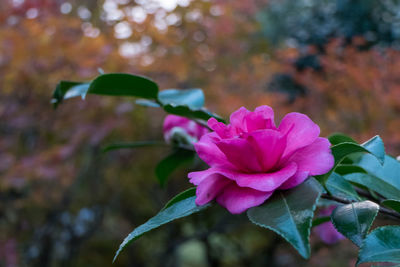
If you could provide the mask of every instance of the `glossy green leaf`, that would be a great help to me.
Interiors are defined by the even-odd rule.
[[[385,262],[400,263],[400,226],[385,226],[376,229],[369,234],[365,239],[361,247],[357,264],[368,262]]]
[[[332,222],[337,230],[353,242],[360,247],[371,226],[375,219],[375,218],[379,211],[379,205],[373,202],[369,201],[365,201],[361,202],[355,202],[350,204],[344,205],[338,207],[332,212],[331,217]]]
[[[340,143],[331,147],[332,153],[334,157],[335,161],[333,168],[327,173],[323,175],[320,175],[316,177],[322,184],[326,184],[325,183],[331,174],[342,161],[347,157],[355,153],[361,153],[359,152],[369,153],[378,159],[382,165],[385,159],[384,149],[382,149],[383,143],[379,136],[375,136],[375,137],[371,139],[362,145],[359,145],[355,143],[348,142]]]
[[[192,214],[201,211],[210,206],[210,205],[197,206],[195,203],[195,196],[190,196],[190,193],[187,198],[180,199],[180,201],[174,203],[168,207],[162,210],[155,216],[149,220],[132,231],[124,240],[121,244],[115,256],[113,261],[115,261],[118,256],[125,247],[133,241],[140,237],[142,235],[150,231],[174,220],[191,215]]]
[[[156,99],[158,92],[158,86],[155,82],[148,78],[140,76],[123,73],[110,73],[99,76],[91,82],[88,93],[95,94],[103,95],[122,96],[131,96],[144,98],[151,99]]]
[[[192,187],[180,193],[170,200],[167,203],[162,210],[164,210],[176,203],[181,201],[187,198],[191,197],[196,196],[196,187]]]
[[[290,190],[275,192],[273,196],[260,206],[249,209],[247,213],[250,221],[258,225],[269,229],[277,233],[287,240],[304,258],[308,258],[310,255],[309,237],[316,204],[322,192],[322,188],[318,182],[313,178],[309,178],[306,182]]]
[[[165,142],[161,141],[140,141],[136,142],[131,142],[119,143],[115,143],[108,145],[103,148],[102,147],[102,152],[106,152],[114,150],[123,149],[128,149],[144,147],[159,146],[167,146],[167,144]]]
[[[362,144],[362,146],[366,149],[379,160],[380,163],[383,164],[385,160],[385,153],[384,144],[381,138],[378,135],[374,137]]]
[[[157,99],[158,89],[157,84],[148,78],[140,76],[122,73],[110,73],[101,75],[89,83],[70,82],[64,81],[60,82],[53,94],[53,99],[52,101],[55,106],[63,100],[71,97],[80,96],[83,98],[88,94],[92,94],[116,96],[128,96],[139,97],[149,99]]]
[[[331,220],[329,216],[325,216],[323,217],[319,217],[313,220],[312,223],[312,227],[315,227],[326,222],[332,221]]]
[[[353,163],[359,166],[366,170],[369,174],[355,173],[344,175],[344,178],[349,181],[362,185],[372,190],[389,199],[400,200],[400,163],[396,160],[390,156],[386,156],[384,164],[382,166],[373,156],[365,154],[361,156],[358,162]]]
[[[383,201],[382,202],[381,204],[386,207],[390,208],[400,213],[400,200],[388,199]]]
[[[336,145],[342,143],[348,142],[353,143],[358,143],[355,140],[348,136],[341,133],[334,133],[328,137],[329,140],[332,145]]]
[[[382,165],[373,157],[369,155],[361,155],[358,161],[353,164],[361,167],[366,170],[369,174],[351,174],[343,176],[348,180],[361,184],[371,189],[385,197],[391,199],[395,199],[400,200],[400,162],[395,159],[391,157],[386,155],[384,164]]]
[[[386,198],[395,199],[400,199],[400,190],[391,184],[384,180],[379,177],[369,174],[355,173],[351,173],[353,174],[348,174],[343,176],[346,180],[354,183],[359,184],[378,193]]]
[[[340,164],[335,168],[335,172],[341,175],[343,175],[351,173],[367,173],[367,171],[361,167],[356,165],[350,164]]]
[[[69,98],[74,97],[80,96],[84,99],[86,94],[89,87],[89,83],[85,83],[69,81],[60,81],[57,86],[53,93],[53,97],[51,101],[53,105],[56,108],[60,102],[61,103],[64,98]],[[66,93],[69,92],[70,90],[70,93],[65,97]]]
[[[158,163],[155,170],[156,175],[158,180],[162,187],[163,186],[165,185],[170,175],[179,167],[188,163],[192,161],[195,155],[195,153],[196,152],[187,150],[181,149],[177,149],[172,153]]]
[[[185,117],[193,119],[199,119],[207,121],[209,118],[213,117],[217,119],[219,121],[224,122],[224,120],[218,116],[203,108],[201,109],[191,109],[190,107],[186,106],[177,106],[169,104],[163,106],[164,110],[168,113]]]
[[[357,201],[361,199],[351,184],[340,175],[336,173],[332,173],[325,185],[330,194],[339,197],[349,200],[353,200]]]
[[[158,92],[158,99],[164,106],[169,104],[173,106],[187,106],[193,109],[201,109],[204,105],[205,99],[203,91],[200,89],[184,89],[180,90],[176,89],[169,89]]]

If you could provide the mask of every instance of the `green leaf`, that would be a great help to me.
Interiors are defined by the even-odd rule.
[[[77,96],[81,96],[84,100],[87,91],[89,87],[89,83],[85,83],[69,81],[60,81],[56,87],[55,91],[53,93],[53,97],[51,101],[55,109],[57,107],[59,103],[61,103],[64,98],[66,94],[66,93],[70,91],[69,95],[67,95],[67,98],[75,97]]]
[[[356,165],[366,170],[369,174],[354,174],[344,175],[345,179],[358,183],[367,187],[387,198],[392,199],[400,200],[400,162],[390,156],[386,155],[384,164],[382,165],[373,157],[369,155],[362,155],[357,162],[353,163]]]
[[[385,161],[382,166],[373,156],[367,154],[361,156],[358,162],[353,163],[369,172],[367,174],[355,173],[344,175],[344,178],[349,181],[362,185],[378,193],[386,198],[397,200],[400,200],[400,163],[395,159],[389,156],[385,156]]]
[[[147,107],[152,107],[159,108],[160,106],[159,104],[154,101],[149,100],[145,99],[139,99],[134,102],[138,105],[139,105]]]
[[[343,175],[351,173],[367,173],[367,171],[361,167],[356,165],[348,164],[340,164],[336,167],[335,172],[341,175]]]
[[[356,201],[361,200],[357,193],[351,184],[347,181],[340,175],[336,173],[332,173],[325,185],[330,194],[339,197],[349,200],[354,200]]]
[[[315,227],[326,222],[332,221],[331,220],[329,216],[325,216],[323,217],[319,217],[313,220],[312,223],[312,227]]]
[[[400,226],[385,226],[376,229],[369,234],[365,239],[361,247],[359,254],[357,265],[361,263],[370,262],[385,262],[400,263]]]
[[[164,106],[169,104],[175,106],[185,106],[189,107],[193,109],[201,109],[204,105],[205,99],[203,91],[200,89],[188,89],[182,90],[173,89],[169,89],[158,92],[158,99]]]
[[[108,74],[104,74],[99,76],[91,82],[88,93],[95,94],[103,95],[120,96],[131,96],[144,98],[151,99],[156,99],[158,92],[158,86],[155,82],[148,78],[141,76],[134,75],[123,73],[110,73]]]
[[[159,162],[157,166],[156,167],[155,171],[157,178],[161,185],[161,187],[165,185],[169,177],[178,167],[186,164],[192,161],[195,155],[195,153],[196,152],[187,150],[181,149],[177,149],[171,154]]]
[[[177,106],[169,104],[163,106],[164,110],[168,113],[185,117],[193,119],[199,119],[207,121],[209,118],[213,117],[217,119],[219,121],[224,122],[224,120],[217,115],[212,113],[204,108],[198,109],[191,109],[190,107],[186,106]]]
[[[326,184],[325,183],[331,174],[342,161],[347,157],[355,153],[361,153],[359,152],[369,153],[374,156],[383,164],[385,157],[384,150],[382,149],[383,143],[379,136],[375,136],[375,137],[371,139],[362,145],[359,145],[355,143],[348,142],[340,143],[331,147],[332,153],[334,157],[335,161],[333,168],[326,174],[317,176],[317,178],[322,184]],[[383,150],[383,155],[382,153]]]
[[[400,213],[400,200],[388,199],[381,202],[382,205],[392,209]]]
[[[82,96],[83,99],[87,93],[100,95],[121,96],[128,96],[139,97],[149,99],[157,99],[158,89],[157,84],[148,78],[140,76],[122,73],[110,73],[106,74],[100,75],[90,83],[85,83],[62,81],[59,83],[54,92],[52,101],[55,107],[64,99],[65,99],[77,96]]]
[[[130,243],[138,238],[142,235],[150,231],[174,220],[191,215],[192,214],[201,211],[210,206],[210,205],[197,206],[195,203],[195,196],[190,196],[190,193],[187,198],[183,198],[179,201],[172,204],[168,207],[162,210],[155,216],[149,220],[132,231],[124,240],[121,244],[112,262],[114,262],[123,249]]]
[[[194,196],[196,196],[196,187],[192,187],[180,193],[170,200],[167,203],[162,210],[164,210],[176,203],[187,198]]]
[[[358,143],[355,140],[348,136],[341,133],[335,133],[331,135],[328,138],[331,144],[334,145],[347,142],[354,143]]]
[[[385,160],[385,153],[384,144],[381,138],[378,135],[374,137],[362,144],[362,146],[366,149],[379,160],[380,163],[383,164]]]
[[[306,182],[292,189],[284,191],[277,192],[261,206],[255,207],[248,210],[247,214],[251,222],[255,224],[269,229],[277,233],[287,240],[304,258],[309,258],[310,254],[310,250],[309,237],[316,204],[322,192],[322,188],[318,182],[313,178],[309,178]]]
[[[139,142],[134,142],[116,143],[110,144],[102,148],[102,152],[106,152],[114,150],[123,149],[128,149],[144,147],[155,146],[167,146],[167,144],[165,142],[161,141],[137,141]]]
[[[357,202],[345,205],[339,206],[332,212],[331,217],[332,222],[337,230],[353,242],[360,247],[371,226],[375,219],[375,218],[379,211],[379,205],[373,202],[369,201],[364,201],[362,202]]]

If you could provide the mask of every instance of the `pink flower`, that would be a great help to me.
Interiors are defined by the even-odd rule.
[[[338,232],[334,226],[331,221],[330,221],[319,225],[314,228],[314,230],[318,235],[323,242],[327,244],[334,244],[346,238],[342,235],[342,234]],[[336,207],[337,206],[333,205],[328,207],[320,209],[319,214],[321,216],[330,216],[332,212]]]
[[[168,115],[164,121],[163,128],[164,138],[168,144],[172,141],[182,140],[190,143],[194,143],[198,141],[204,134],[209,133],[209,130],[205,127],[187,118],[179,116],[173,115]]]
[[[319,137],[320,131],[319,126],[312,122],[310,118],[303,114],[297,113],[290,113],[285,116],[278,127],[274,124],[274,112],[269,106],[259,106],[252,112],[243,107],[233,113],[230,117],[230,124],[226,125],[212,118],[208,122],[209,127],[215,131],[204,135],[194,146],[200,158],[211,167],[205,171],[193,172],[189,173],[190,182],[197,185],[196,197],[196,205],[203,205],[215,199],[221,205],[225,207],[232,213],[236,214],[241,213],[251,207],[257,206],[263,203],[272,195],[275,190],[292,188],[300,184],[310,176],[323,174],[327,172],[333,167],[334,159],[331,153],[329,140]]]

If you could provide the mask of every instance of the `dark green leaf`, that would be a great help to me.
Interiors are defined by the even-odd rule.
[[[167,146],[167,144],[165,142],[161,141],[140,141],[136,142],[132,142],[120,143],[116,143],[108,145],[103,148],[102,147],[102,152],[107,152],[112,150],[123,149],[128,149],[144,147],[155,146]]]
[[[189,107],[193,109],[199,109],[204,106],[205,98],[202,89],[188,89],[182,90],[172,89],[169,89],[158,92],[158,99],[164,106],[169,104],[173,106],[185,106]]]
[[[166,209],[176,203],[187,198],[191,197],[196,195],[196,187],[192,187],[180,193],[170,200],[167,203],[162,210]]]
[[[168,104],[163,107],[166,112],[172,114],[181,116],[193,119],[199,119],[207,121],[209,118],[213,117],[217,119],[219,121],[224,122],[224,120],[215,114],[214,114],[203,108],[201,109],[192,109],[186,106],[177,106],[169,104]]]
[[[247,215],[252,222],[258,225],[269,229],[277,233],[287,240],[304,258],[308,258],[310,255],[309,237],[315,208],[322,191],[320,184],[313,178],[309,178],[306,182],[290,190],[277,192],[261,206],[255,207],[248,210]]]
[[[131,96],[144,98],[151,99],[156,99],[158,92],[158,86],[155,82],[148,78],[140,76],[123,73],[111,73],[105,74],[99,76],[91,82],[88,93],[95,94],[103,95],[122,96]]]
[[[329,140],[332,145],[336,145],[342,143],[348,142],[353,143],[358,143],[350,137],[341,133],[334,133],[328,137]]]
[[[192,161],[195,155],[195,153],[196,152],[187,150],[181,149],[177,149],[177,150],[159,162],[157,166],[156,167],[155,171],[157,178],[163,187],[166,183],[169,177],[178,167],[188,163]]]
[[[326,217],[319,217],[313,220],[312,223],[312,227],[315,227],[326,222],[329,222],[331,220],[329,216],[324,216]]]
[[[353,163],[359,166],[366,170],[369,174],[355,173],[344,175],[344,178],[349,181],[362,185],[378,193],[386,198],[397,200],[400,200],[400,162],[389,156],[386,156],[384,164],[382,165],[372,156],[367,154],[361,156],[358,162]]]
[[[340,175],[336,173],[332,173],[325,185],[330,194],[339,197],[349,200],[357,200],[355,201],[361,200],[357,193],[351,184],[347,181]]]
[[[400,162],[395,159],[391,157],[386,155],[384,164],[382,165],[373,157],[367,154],[361,156],[358,161],[353,164],[361,167],[366,170],[369,174],[351,174],[343,176],[348,180],[361,184],[373,190],[378,193],[387,198],[400,200]]]
[[[332,213],[331,216],[332,222],[337,230],[352,241],[358,246],[360,247],[372,224],[379,210],[379,205],[373,202],[369,201],[364,201],[362,202],[357,202],[337,207]]]
[[[335,168],[335,172],[341,175],[343,175],[351,173],[367,173],[367,171],[361,167],[356,165],[348,164],[340,164]]]
[[[361,263],[370,262],[385,262],[400,263],[400,226],[385,226],[376,229],[369,234],[365,239],[360,250],[357,265]]]
[[[130,96],[151,99],[157,99],[158,87],[156,83],[145,77],[122,73],[110,73],[108,74],[104,74],[99,76],[90,83],[85,83],[62,81],[59,83],[54,92],[52,101],[55,107],[64,99],[79,96],[85,97],[86,94],[92,94],[116,96]]]
[[[366,149],[379,160],[380,163],[383,164],[385,160],[385,153],[384,144],[381,138],[378,135],[374,137],[362,144],[362,146]]]
[[[382,205],[390,208],[400,213],[400,200],[387,199],[387,200],[382,201]]]
[[[178,202],[176,202],[161,211],[155,216],[149,220],[132,231],[124,240],[121,244],[113,260],[114,262],[118,256],[125,247],[130,243],[144,234],[152,230],[172,221],[180,218],[185,217],[209,207],[209,205],[199,206],[195,205],[195,196],[190,196],[190,197],[182,199]]]
[[[332,153],[334,157],[335,161],[333,168],[327,174],[317,176],[317,178],[323,185],[331,174],[342,161],[347,157],[355,153],[361,153],[359,152],[369,153],[374,156],[383,164],[385,153],[382,154],[382,149],[378,147],[380,143],[383,147],[382,141],[379,136],[376,136],[365,143],[367,147],[353,143],[348,142],[340,143],[331,147]]]
[[[65,96],[68,91],[72,92],[68,94],[66,98],[70,98],[76,96],[80,96],[84,98],[86,94],[89,87],[89,83],[85,83],[68,81],[60,81],[57,86],[53,94],[52,102],[55,108],[57,107],[59,103],[61,103]]]

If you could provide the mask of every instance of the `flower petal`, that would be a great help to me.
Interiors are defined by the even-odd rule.
[[[245,118],[248,114],[252,113],[244,107],[241,107],[236,111],[231,114],[230,119],[230,125],[235,134],[237,135],[244,132],[248,132],[247,131],[245,123]]]
[[[198,205],[202,205],[206,204],[214,199],[228,184],[232,183],[233,182],[228,179],[227,179],[221,175],[217,174],[214,174],[210,175],[199,184],[196,189],[196,198],[195,203]]]
[[[259,191],[249,188],[240,187],[233,183],[224,188],[223,193],[222,191],[218,197],[217,195],[216,201],[221,205],[228,209],[229,212],[233,214],[238,214],[243,212],[252,207],[260,205],[266,201],[272,194],[272,192],[263,192]]]
[[[318,125],[313,122],[309,117],[303,114],[294,112],[286,115],[282,120],[280,124],[278,129],[283,135],[287,134],[287,146],[283,155],[283,158],[290,156],[293,152],[300,148],[307,146],[311,144],[316,140],[320,133],[320,129]]]
[[[245,172],[261,172],[262,170],[257,157],[256,153],[250,144],[247,140],[238,138],[228,139],[218,141],[216,144],[220,150],[224,153],[228,161],[233,164],[236,168]]]
[[[232,132],[232,127],[231,129],[230,125],[225,125],[224,123],[220,122],[219,122],[214,118],[210,118],[207,123],[210,128],[217,133],[220,138],[233,138],[235,135],[236,134]]]
[[[330,146],[330,142],[326,138],[318,137],[312,144],[302,148],[296,151],[288,160],[288,161],[297,163],[298,167],[297,173],[291,178],[287,181],[280,187],[283,189],[288,189],[296,186],[302,183],[306,179],[310,176],[315,175],[319,175],[327,173],[334,165],[334,158],[331,152]]]
[[[318,137],[312,144],[307,146],[300,149],[294,153],[290,160],[296,162],[300,171],[308,170],[310,175],[319,175],[327,173],[334,165],[334,158],[330,148],[331,144],[327,138]]]
[[[314,230],[318,235],[323,242],[327,244],[334,244],[346,238],[343,235],[337,231],[333,224],[329,221],[317,226]]]
[[[276,129],[276,127],[274,121],[274,113],[271,107],[264,105],[256,108],[254,111],[249,113],[245,116],[244,121],[246,125],[246,131],[250,133],[251,132],[262,129]]]
[[[200,158],[206,163],[210,166],[217,167],[223,167],[232,169],[236,169],[227,159],[224,153],[219,149],[215,143],[220,140],[219,136],[215,133],[209,133],[202,136],[200,140],[194,144],[195,149]]]
[[[246,173],[240,172],[236,170],[232,170],[220,168],[210,168],[204,171],[194,172],[189,173],[190,182],[196,185],[202,182],[208,176],[217,173],[231,180],[236,182],[238,186],[247,187],[261,191],[268,192],[280,188],[283,183],[289,179],[296,173],[297,167],[296,163],[292,162],[280,170],[272,173]]]
[[[289,189],[297,186],[298,185],[302,183],[310,176],[308,171],[297,171],[296,173],[281,185],[279,189]]]
[[[209,168],[209,169],[202,171],[190,172],[188,175],[188,176],[190,183],[195,184],[193,185],[198,185],[205,179],[209,176],[215,173],[219,173],[212,168]]]
[[[262,171],[267,172],[272,169],[278,164],[283,153],[286,147],[286,137],[279,132],[274,130],[257,130],[259,131],[252,132],[247,138],[248,141],[252,146],[258,155],[259,160],[262,166]]]
[[[242,187],[249,187],[258,190],[266,192],[268,191],[272,191],[278,188],[286,181],[296,173],[297,167],[296,163],[292,162],[280,170],[275,172],[269,173],[245,174],[236,174],[235,179],[238,185]]]

